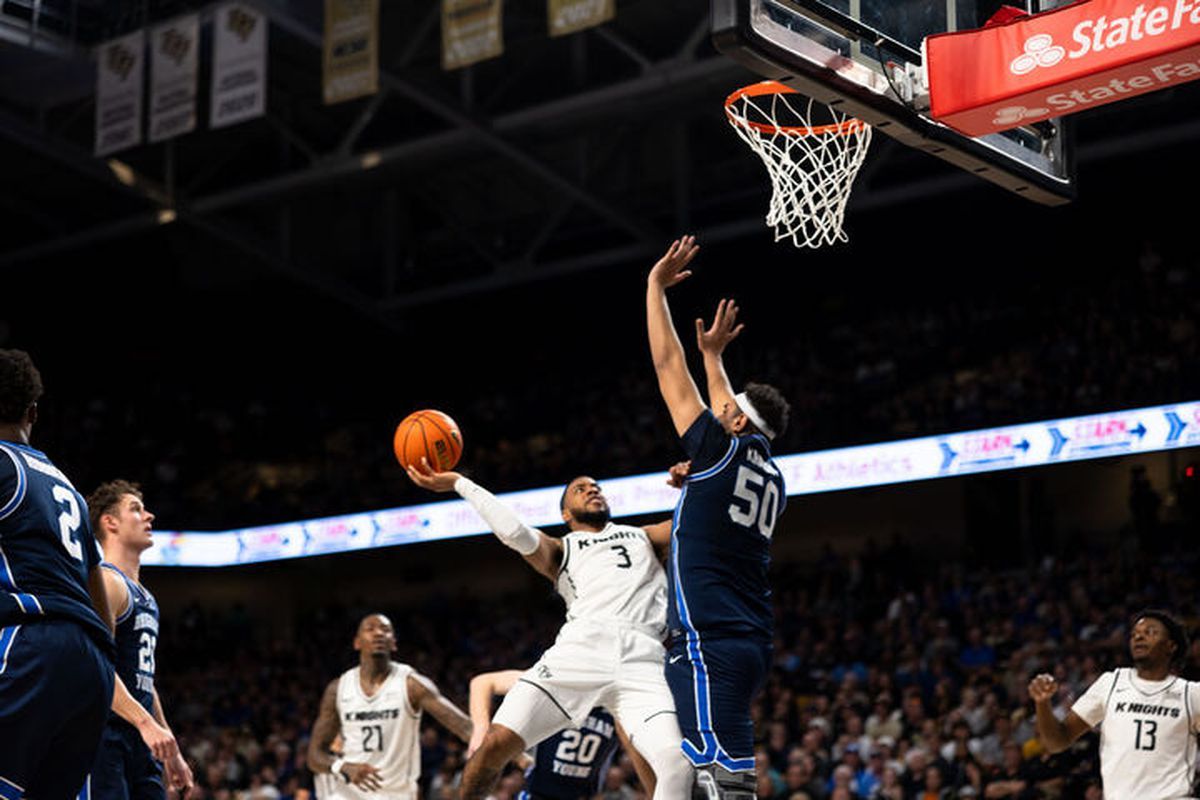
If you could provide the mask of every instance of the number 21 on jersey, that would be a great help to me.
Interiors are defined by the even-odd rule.
[[[746,465],[739,465],[734,490],[735,502],[731,503],[728,509],[729,516],[734,523],[747,528],[756,528],[760,534],[769,539],[772,535],[779,508],[779,491],[776,483],[767,480],[761,473]]]

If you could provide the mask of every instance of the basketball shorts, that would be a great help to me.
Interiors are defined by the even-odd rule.
[[[165,796],[162,767],[154,757],[136,729],[122,720],[111,717],[104,730],[96,762],[77,800],[164,800]]]
[[[72,798],[78,795],[93,765],[113,696],[114,672],[111,660],[78,624],[69,621],[49,620],[0,628],[0,799],[13,800],[27,795],[33,798]]]
[[[753,638],[722,637],[709,639],[699,636],[691,643],[683,636],[672,642],[667,658],[666,675],[678,712],[685,756],[697,767],[717,763],[733,772],[754,770],[754,735],[750,712],[751,702],[765,681],[770,665],[772,648],[769,641]]]
[[[525,672],[510,691],[495,716],[494,722],[518,733],[528,749],[567,727],[580,727],[593,708],[600,706],[608,709],[623,726],[635,742],[655,718],[676,711],[663,672],[664,649],[660,641],[645,631],[621,625],[574,620],[564,624],[555,642],[530,669]]]

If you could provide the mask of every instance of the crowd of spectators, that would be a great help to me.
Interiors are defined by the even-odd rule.
[[[1105,670],[1128,662],[1127,627],[1131,614],[1145,606],[1164,606],[1195,623],[1199,550],[1184,540],[1167,557],[1098,550],[1002,574],[921,560],[900,542],[883,552],[777,566],[774,572],[777,630],[773,670],[753,710],[757,730],[758,796],[764,800],[922,800],[981,797],[1023,800],[1100,800],[1096,736],[1088,735],[1064,754],[1047,756],[1037,739],[1026,684],[1036,672],[1051,671],[1061,684],[1060,711]],[[203,799],[303,798],[311,780],[303,754],[324,683],[355,663],[349,642],[360,616],[378,608],[359,600],[286,621],[254,618],[243,608],[166,610],[160,648],[160,689],[182,746],[194,764]],[[533,664],[562,619],[543,594],[501,597],[431,597],[417,607],[388,609],[400,635],[399,659],[413,664],[463,708],[468,680],[475,672]],[[453,800],[464,760],[463,745],[428,720],[421,736],[423,798]],[[629,800],[643,795],[627,759],[620,757],[606,776],[603,800]],[[506,800],[521,788],[521,774],[510,772],[494,796]],[[1200,647],[1193,647],[1187,673],[1200,666]]]

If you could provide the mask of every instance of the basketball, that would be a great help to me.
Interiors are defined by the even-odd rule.
[[[437,410],[420,410],[409,415],[397,426],[393,442],[395,455],[400,464],[405,467],[421,465],[421,458],[427,459],[430,466],[437,471],[450,470],[457,464],[462,453],[462,437],[458,426],[450,416]]]

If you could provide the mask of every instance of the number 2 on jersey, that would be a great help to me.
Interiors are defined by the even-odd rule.
[[[52,490],[52,496],[58,503],[67,505],[65,509],[61,511],[58,518],[61,538],[64,546],[70,556],[79,561],[83,561],[83,547],[75,538],[74,534],[78,531],[82,518],[79,506],[73,493],[65,487],[55,484]]]
[[[779,503],[779,491],[776,484],[768,481],[758,472],[746,466],[739,466],[734,493],[734,497],[746,503],[744,508],[732,502],[728,510],[731,519],[736,523],[745,527],[757,526],[758,531],[766,538],[771,538],[778,513]]]

